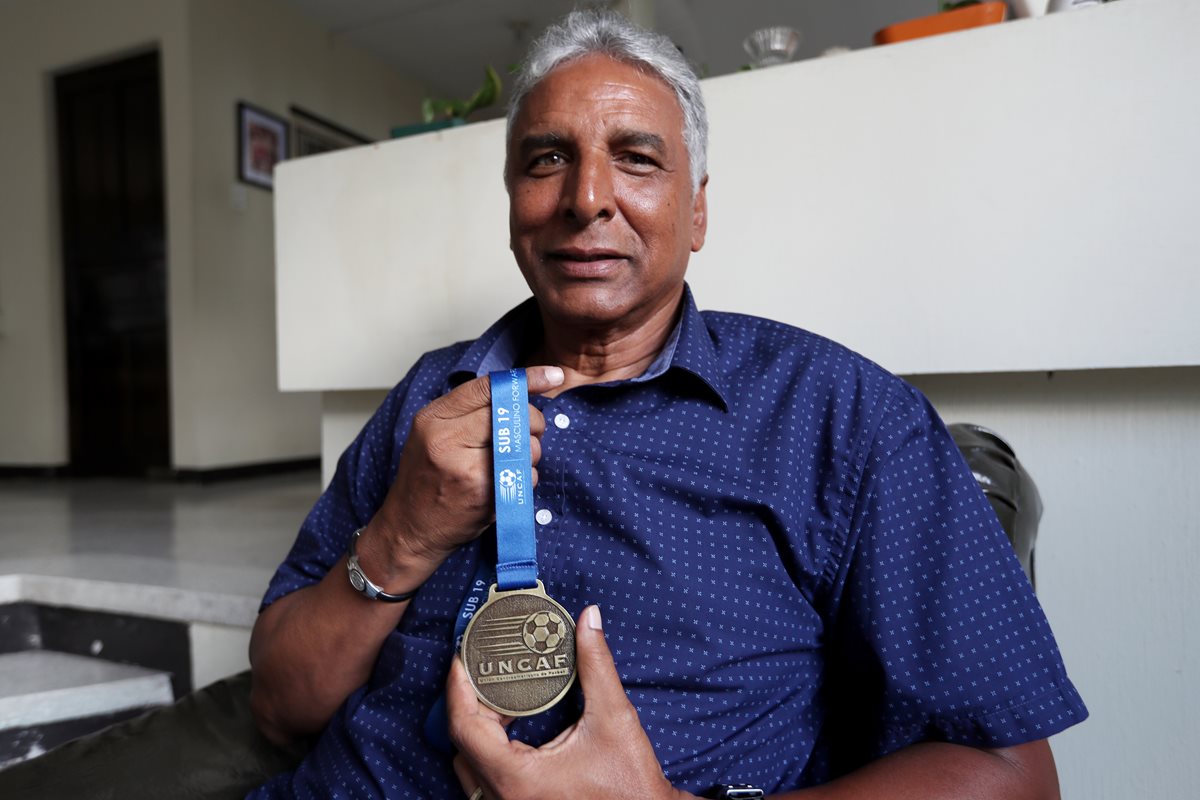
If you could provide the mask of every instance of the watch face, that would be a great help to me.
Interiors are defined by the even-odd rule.
[[[357,591],[362,592],[366,586],[364,577],[358,570],[350,570],[349,574],[350,580],[353,586]]]

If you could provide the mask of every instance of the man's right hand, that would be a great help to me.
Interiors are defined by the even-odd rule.
[[[461,385],[423,408],[415,417],[400,460],[397,475],[380,510],[359,539],[360,562],[371,579],[391,592],[411,591],[460,546],[478,537],[494,517],[491,454],[491,402],[489,377],[483,376]],[[556,367],[533,367],[526,370],[529,393],[539,395],[563,384],[563,371]],[[530,404],[528,414],[534,485],[537,480],[536,466],[541,454],[540,437],[546,428],[542,413]]]

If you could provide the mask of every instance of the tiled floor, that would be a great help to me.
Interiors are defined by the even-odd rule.
[[[125,480],[0,480],[0,577],[16,575],[74,579],[254,598],[260,597],[271,574],[286,553],[304,516],[321,491],[317,472],[301,473],[204,485]]]

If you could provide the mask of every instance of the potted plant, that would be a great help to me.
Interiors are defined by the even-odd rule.
[[[426,97],[422,103],[423,123],[394,127],[391,132],[393,139],[465,124],[467,118],[471,113],[494,104],[499,97],[502,87],[501,81],[495,70],[490,65],[485,67],[485,81],[482,87],[471,97],[465,100],[445,100]]]

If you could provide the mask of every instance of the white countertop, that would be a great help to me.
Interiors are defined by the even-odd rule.
[[[203,486],[141,481],[91,480],[12,480],[0,482],[0,603],[25,601],[182,621],[245,627],[252,626],[266,584],[291,545],[302,520],[319,493],[318,477],[312,471],[281,477],[260,478]]]

